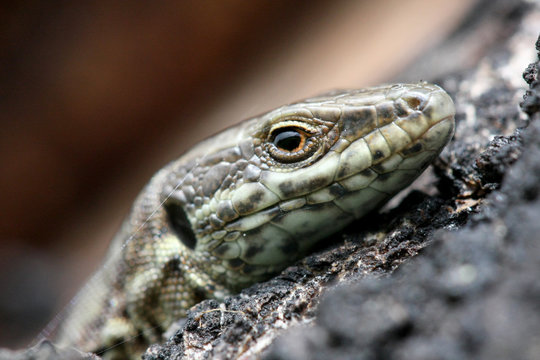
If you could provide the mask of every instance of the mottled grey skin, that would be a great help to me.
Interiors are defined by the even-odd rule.
[[[334,93],[288,105],[242,123],[208,139],[158,172],[137,198],[131,212],[113,242],[103,267],[77,296],[58,330],[57,341],[88,351],[103,351],[106,358],[136,357],[149,343],[160,341],[162,333],[176,320],[184,316],[190,307],[206,298],[220,299],[249,285],[268,278],[308,252],[316,242],[383,204],[417,177],[439,153],[452,136],[454,127],[454,106],[449,96],[439,87],[425,83],[397,85]],[[279,148],[278,133],[292,130],[304,140],[294,150]]]

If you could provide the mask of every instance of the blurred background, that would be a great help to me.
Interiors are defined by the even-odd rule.
[[[337,88],[358,88],[402,78],[403,72],[425,52],[447,37],[462,21],[476,0],[295,1],[247,0],[138,2],[84,2],[23,0],[0,6],[0,345],[13,348],[26,345],[67,302],[97,266],[137,193],[155,171],[200,140],[239,121],[286,103]]]

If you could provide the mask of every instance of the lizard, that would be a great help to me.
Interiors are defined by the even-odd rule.
[[[204,299],[223,299],[254,283],[266,280],[306,254],[322,239],[381,206],[420,175],[438,155],[453,136],[455,108],[451,97],[437,85],[421,82],[334,92],[292,103],[244,121],[203,141],[156,173],[137,197],[128,216],[112,241],[103,265],[77,295],[55,330],[55,342],[98,354],[107,359],[137,359],[149,344],[161,341],[163,334],[172,323],[186,316],[187,310]]]

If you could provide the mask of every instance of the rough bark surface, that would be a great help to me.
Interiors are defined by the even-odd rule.
[[[400,201],[399,205],[381,214],[373,214],[327,240],[317,252],[268,281],[249,288],[221,303],[206,300],[193,308],[186,319],[170,330],[171,337],[166,343],[151,346],[143,357],[147,360],[170,359],[351,359],[535,359],[540,352],[540,281],[540,132],[540,83],[538,79],[538,62],[530,65],[523,75],[529,86],[525,99],[519,108],[526,84],[521,78],[523,59],[529,60],[539,32],[540,4],[526,1],[500,2],[490,8],[488,19],[496,19],[497,41],[474,55],[480,59],[473,68],[442,75],[436,81],[453,96],[457,108],[455,137],[433,166],[433,171]],[[482,39],[486,16],[469,19],[467,36],[459,33],[458,39]],[[20,359],[48,358],[36,356],[39,348],[18,355]],[[540,52],[540,39],[535,46]]]

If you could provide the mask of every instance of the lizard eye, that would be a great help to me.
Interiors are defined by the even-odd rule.
[[[317,136],[316,130],[308,127],[303,127],[296,124],[290,124],[292,125],[277,127],[271,130],[267,139],[267,150],[273,159],[281,163],[295,163],[307,159],[316,151],[319,146],[319,140]]]
[[[276,147],[280,150],[291,152],[295,152],[301,150],[306,140],[307,136],[305,132],[295,127],[286,127],[277,129],[271,134],[272,142]]]

